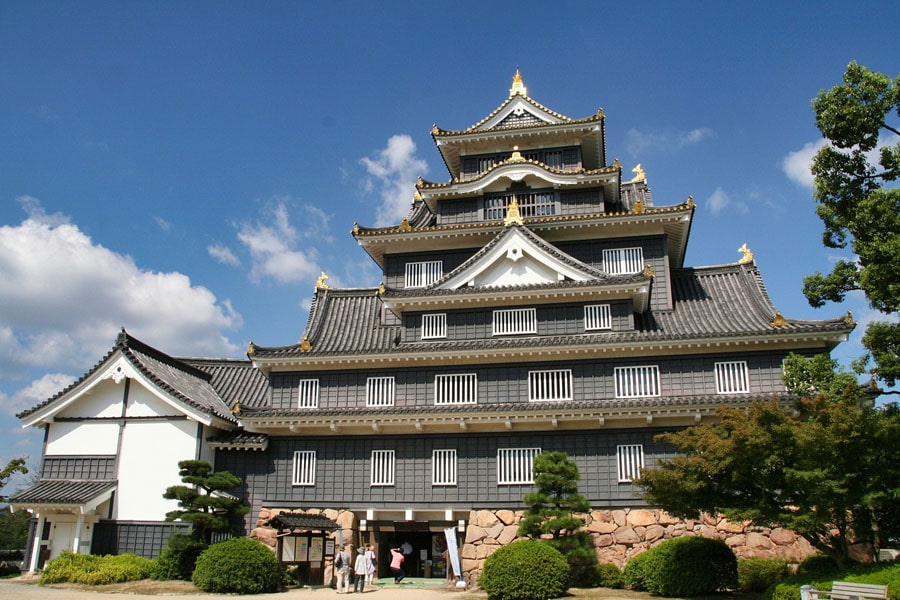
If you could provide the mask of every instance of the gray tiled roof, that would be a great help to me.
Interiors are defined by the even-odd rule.
[[[205,359],[179,359],[166,354],[142,342],[122,329],[112,349],[92,368],[72,384],[33,408],[21,412],[17,416],[22,419],[51,404],[79,386],[119,354],[127,359],[131,365],[159,387],[185,404],[204,413],[234,422],[231,410],[235,402],[250,405],[259,405],[264,402],[267,379],[253,367],[249,360]]]
[[[116,486],[116,481],[98,481],[92,480],[88,481],[70,480],[41,480],[31,487],[13,495],[8,501],[13,504],[82,504],[90,501]]]
[[[304,352],[298,344],[279,347],[254,347],[252,358],[284,358],[292,356],[350,355],[356,353],[418,353],[426,351],[453,351],[582,345],[615,344],[686,340],[701,340],[747,336],[762,338],[794,333],[827,333],[849,332],[853,326],[844,318],[821,320],[786,319],[784,326],[773,327],[776,310],[768,296],[755,264],[729,264],[716,266],[672,270],[673,310],[635,314],[635,330],[574,335],[452,341],[402,342],[400,325],[382,323],[381,317],[383,304],[375,289],[338,290],[332,289],[318,291],[305,335],[313,348]],[[389,294],[402,293],[391,290]]]
[[[268,435],[264,434],[256,434],[239,431],[207,439],[209,446],[218,449],[238,449],[265,450],[268,445]]]
[[[279,530],[290,529],[315,530],[319,531],[324,530],[334,530],[340,527],[336,522],[320,514],[298,513],[281,513],[268,520],[266,524]]]

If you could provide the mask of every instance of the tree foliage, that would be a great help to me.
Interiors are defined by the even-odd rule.
[[[4,487],[10,478],[16,473],[26,474],[29,472],[26,466],[26,458],[21,457],[11,459],[8,463],[0,472],[0,491]],[[0,495],[0,502],[7,501],[7,496]]]
[[[537,490],[523,496],[523,502],[529,507],[519,525],[519,535],[537,539],[549,536],[548,543],[564,555],[573,571],[573,577],[577,580],[580,576],[581,568],[591,566],[597,561],[590,537],[587,533],[579,530],[585,522],[574,514],[590,511],[590,503],[577,492],[580,475],[577,464],[562,452],[542,452],[535,457],[533,465],[534,480]]]
[[[251,509],[226,492],[241,485],[241,480],[227,471],[214,472],[212,466],[209,462],[197,460],[186,460],[178,462],[180,479],[185,485],[168,487],[162,497],[168,499],[177,500],[179,509],[166,513],[166,521],[178,520],[191,523],[196,537],[207,544],[211,542],[212,534],[232,532],[237,518],[247,513]]]
[[[900,75],[892,79],[886,75],[874,72],[854,62],[849,65],[843,77],[843,83],[819,92],[812,104],[818,127],[828,142],[817,154],[812,164],[818,213],[825,226],[823,244],[831,248],[844,248],[849,244],[856,260],[837,261],[831,273],[824,275],[818,272],[804,279],[804,293],[812,306],[822,306],[826,301],[841,302],[848,291],[861,290],[873,308],[887,315],[895,315],[900,307],[900,270],[895,267],[900,254],[900,190],[895,183],[900,176],[900,141],[886,144],[882,133],[899,135],[897,120],[900,115]],[[872,364],[871,373],[892,387],[900,376],[900,324],[892,321],[871,323],[862,339],[868,353],[857,363],[861,370]]]
[[[812,358],[790,355],[785,362],[785,380],[789,390],[804,398],[792,407],[774,400],[755,403],[747,410],[724,406],[717,410],[719,421],[661,435],[656,439],[672,445],[678,454],[670,460],[661,461],[655,470],[645,470],[638,482],[649,502],[682,517],[697,518],[701,512],[724,514],[728,519],[751,520],[760,525],[781,526],[795,531],[842,566],[847,564],[853,539],[878,541],[879,523],[887,519],[878,510],[891,505],[900,494],[900,413],[893,406],[874,408],[869,390],[857,384],[854,375],[838,368],[835,362],[825,355]]]

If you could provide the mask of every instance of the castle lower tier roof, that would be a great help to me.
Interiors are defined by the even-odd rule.
[[[831,347],[852,330],[855,324],[847,317],[819,320],[784,319],[772,304],[755,264],[749,263],[672,270],[671,277],[673,309],[665,311],[654,310],[635,315],[634,330],[554,336],[530,336],[469,340],[449,340],[402,342],[400,323],[385,318],[384,302],[377,289],[317,290],[303,342],[287,346],[263,347],[251,344],[250,359],[259,364],[269,360],[298,362],[319,358],[344,359],[396,356],[421,357],[431,354],[438,356],[464,352],[572,348],[608,348],[614,346],[701,343],[713,340],[775,340],[782,338],[821,336],[832,340],[823,345]]]
[[[78,480],[40,480],[30,488],[16,493],[8,500],[13,507],[34,508],[42,506],[59,507],[75,507],[95,502],[114,490],[117,485],[116,481]]]

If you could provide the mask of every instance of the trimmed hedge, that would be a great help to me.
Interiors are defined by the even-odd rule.
[[[792,574],[789,564],[785,560],[772,558],[755,558],[739,559],[737,564],[739,589],[743,592],[763,592],[773,585],[785,580]]]
[[[895,562],[889,563],[855,564],[842,572],[833,567],[829,572],[825,570],[829,560],[821,559],[815,559],[811,569],[809,564],[804,568],[803,562],[796,574],[782,582],[769,588],[763,596],[763,600],[798,600],[801,585],[810,585],[822,590],[830,590],[834,581],[846,581],[884,585],[888,585],[888,596],[890,600],[900,600],[900,564]]]
[[[283,577],[283,568],[272,550],[253,539],[241,537],[230,539],[211,545],[199,555],[191,580],[201,591],[218,593],[253,594],[279,591]]]
[[[736,588],[738,583],[737,572],[737,561],[733,553],[723,540],[684,536],[670,539],[634,558],[626,566],[625,573],[626,579],[632,586],[660,596],[675,597],[687,597],[713,593]]]
[[[614,564],[610,563],[598,563],[595,567],[595,580],[593,584],[594,587],[600,587],[616,589],[624,588],[625,582],[624,576],[621,569]]]
[[[569,585],[569,566],[565,556],[545,542],[536,540],[520,540],[500,548],[486,559],[479,583],[491,600],[544,600],[561,597],[566,593]]]
[[[74,554],[68,551],[64,551],[59,557],[48,562],[41,573],[40,584],[65,583],[77,583],[89,585],[100,585],[145,579],[149,578],[155,561],[132,554],[112,555],[101,556],[85,554]]]
[[[207,548],[206,544],[190,535],[180,534],[173,534],[168,538],[167,545],[159,555],[152,573],[152,578],[158,580],[181,580],[190,581],[198,558],[203,551]]]

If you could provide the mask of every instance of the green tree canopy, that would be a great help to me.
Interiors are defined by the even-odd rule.
[[[29,472],[26,466],[26,459],[22,457],[18,457],[10,460],[6,466],[0,471],[0,490],[2,490],[10,478],[16,473],[26,474]],[[4,502],[8,499],[6,496],[0,495],[0,502]]]
[[[672,445],[678,454],[673,459],[660,462],[656,469],[643,471],[639,483],[648,501],[678,516],[696,518],[703,511],[737,520],[749,519],[760,525],[781,526],[793,530],[842,566],[847,564],[852,539],[876,540],[880,520],[886,518],[879,509],[890,506],[900,491],[900,419],[895,408],[874,407],[868,389],[857,384],[854,374],[840,370],[832,359],[823,355],[811,358],[792,355],[785,362],[787,388],[804,398],[794,407],[773,401],[755,403],[747,410],[725,406],[718,408],[719,421],[657,436],[657,440]]]
[[[900,75],[892,79],[886,75],[874,72],[854,62],[848,66],[841,84],[820,92],[812,102],[817,125],[828,143],[817,153],[812,166],[815,183],[814,196],[817,202],[817,212],[825,226],[823,244],[831,248],[844,248],[849,244],[856,260],[837,261],[831,273],[824,275],[818,272],[804,279],[804,293],[812,306],[818,307],[828,301],[841,302],[848,291],[861,290],[873,308],[887,315],[895,316],[900,306],[900,270],[896,267],[900,254],[900,190],[895,183],[900,175],[900,142],[886,143],[882,134],[900,135]],[[868,352],[856,363],[860,372],[872,363],[871,374],[892,387],[900,377],[900,325],[895,320],[871,323],[864,334],[863,343]]]
[[[179,509],[166,513],[166,521],[178,520],[191,523],[196,537],[207,544],[211,543],[212,534],[232,532],[237,518],[247,513],[251,509],[227,492],[241,485],[241,480],[227,471],[214,472],[212,466],[209,462],[197,460],[185,460],[178,463],[181,480],[185,485],[168,487],[162,497],[177,500]]]

